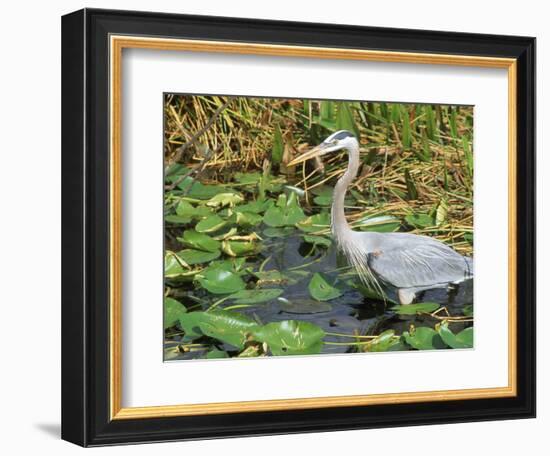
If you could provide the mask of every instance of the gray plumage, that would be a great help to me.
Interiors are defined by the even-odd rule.
[[[339,131],[328,137],[322,144],[292,161],[289,165],[294,165],[308,159],[346,148],[349,157],[347,169],[335,185],[331,212],[331,230],[338,247],[342,250],[365,284],[383,294],[382,284],[396,288],[400,304],[410,304],[415,298],[418,292],[429,289],[444,287],[473,277],[473,259],[461,255],[445,244],[431,237],[405,233],[356,232],[351,229],[345,217],[344,200],[347,189],[356,176],[359,166],[359,145],[355,137],[348,131]]]

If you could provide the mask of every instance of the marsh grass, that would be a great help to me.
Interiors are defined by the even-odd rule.
[[[202,166],[201,181],[205,183],[228,183],[237,172],[262,172],[268,162],[272,172],[285,175],[289,183],[306,190],[306,203],[315,206],[313,191],[327,190],[344,171],[348,163],[344,152],[315,167],[307,165],[292,169],[285,166],[295,156],[316,145],[336,129],[344,128],[356,133],[360,139],[362,164],[357,178],[350,189],[356,203],[347,208],[348,220],[352,223],[370,216],[390,215],[407,221],[415,233],[433,236],[447,243],[462,254],[471,254],[473,249],[473,107],[437,105],[292,100],[234,97],[168,95],[165,101],[165,159],[167,165],[173,164],[179,148],[186,143],[211,120],[217,109],[228,103],[207,130],[186,147],[178,162],[192,168]]]

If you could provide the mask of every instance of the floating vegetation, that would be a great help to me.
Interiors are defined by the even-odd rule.
[[[472,284],[469,280],[455,289],[433,289],[420,295],[420,302],[405,306],[397,305],[394,290],[386,290],[386,297],[364,286],[337,249],[330,232],[333,185],[346,169],[347,161],[345,154],[294,167],[286,164],[336,130],[345,129],[355,133],[361,142],[361,163],[358,176],[345,197],[346,215],[354,230],[382,232],[404,231],[435,237],[465,256],[473,253],[473,112],[472,107],[429,105],[167,95],[165,99],[165,279],[164,324],[166,360],[373,352],[471,348],[473,344],[473,321]]]

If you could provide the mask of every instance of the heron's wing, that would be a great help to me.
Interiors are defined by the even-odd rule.
[[[434,241],[386,250],[382,249],[370,254],[368,262],[369,266],[377,276],[385,282],[399,288],[422,287],[460,281],[472,276],[471,262],[444,244]]]

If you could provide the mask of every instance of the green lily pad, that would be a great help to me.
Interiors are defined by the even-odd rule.
[[[323,340],[325,333],[321,328],[311,323],[307,322],[291,320],[269,323],[263,326],[254,332],[254,339],[258,340],[267,344],[272,353],[277,356],[284,355],[294,355],[319,354],[323,345]]]
[[[376,217],[371,217],[360,220],[354,227],[362,231],[385,232],[392,232],[396,231],[400,228],[401,224],[401,220],[395,217],[391,216],[378,216]]]
[[[214,252],[208,252],[199,250],[191,249],[186,249],[177,253],[177,256],[189,265],[193,265],[197,264],[206,263],[216,259],[221,255],[219,249]]]
[[[297,223],[296,226],[301,230],[306,232],[311,233],[327,230],[330,226],[331,221],[330,218],[330,214],[327,212],[323,212],[309,217]]]
[[[198,282],[208,291],[215,294],[230,294],[245,289],[246,285],[239,275],[231,271],[218,267],[211,267],[201,272],[200,276],[197,277]]]
[[[421,313],[432,313],[440,307],[440,304],[432,302],[425,302],[421,303],[412,304],[404,305],[399,305],[391,307],[391,310],[395,311],[398,315],[413,315]]]
[[[323,196],[318,196],[313,199],[313,200],[316,205],[323,206],[330,206],[332,202],[332,195],[325,196],[321,195]]]
[[[220,242],[203,233],[200,233],[194,230],[185,230],[182,237],[178,239],[181,243],[188,247],[199,250],[211,252],[219,251],[221,245]]]
[[[246,185],[257,185],[260,181],[262,177],[262,174],[258,172],[237,172],[234,177],[235,181],[236,181],[241,184]]]
[[[410,225],[416,228],[425,228],[435,226],[435,219],[428,214],[419,213],[414,214],[410,214],[405,217],[405,221]]]
[[[204,233],[209,233],[217,231],[226,225],[227,221],[223,219],[217,214],[213,214],[202,220],[196,224],[195,229],[197,232]]]
[[[300,207],[292,207],[288,209],[283,209],[276,207],[272,207],[266,211],[263,221],[267,225],[273,227],[291,226],[305,218],[305,215],[303,211]]]
[[[187,197],[195,199],[208,200],[220,193],[227,192],[228,190],[225,186],[217,185],[206,185],[193,179],[188,177],[178,184],[178,188],[186,192]]]
[[[326,301],[337,298],[343,294],[342,291],[330,285],[320,273],[315,273],[312,278],[308,286],[309,292],[313,298],[319,301]]]
[[[314,245],[318,245],[326,247],[328,247],[331,245],[332,241],[328,238],[322,236],[310,235],[303,235],[302,238],[307,242]]]
[[[333,192],[333,188],[331,186],[327,185],[323,185],[315,187],[310,191],[315,195],[318,196],[331,196]]]
[[[164,267],[164,275],[166,279],[177,280],[183,280],[192,278],[193,276],[197,274],[199,270],[190,268],[185,262],[172,252],[167,252],[165,256]]]
[[[446,345],[443,341],[438,333],[434,329],[427,327],[414,328],[411,332],[406,331],[403,333],[403,337],[407,344],[418,350],[429,350],[446,348]]]
[[[225,193],[220,193],[210,199],[206,204],[208,206],[217,208],[229,206],[229,207],[233,207],[238,204],[244,200],[243,196],[237,193],[233,192],[229,192]]]
[[[272,289],[247,289],[236,292],[229,296],[229,298],[234,300],[236,304],[254,304],[258,303],[267,302],[271,300],[276,298],[282,294],[283,290],[274,288]]]
[[[258,252],[259,246],[257,242],[251,241],[241,241],[223,240],[222,243],[222,251],[228,255],[233,257],[244,256],[252,255]]]
[[[292,227],[269,227],[263,230],[263,235],[269,238],[282,238],[286,237],[291,234],[294,230],[294,228]]]
[[[297,283],[301,280],[309,275],[308,271],[299,270],[291,271],[284,273],[278,270],[271,270],[267,271],[258,271],[252,273],[260,280],[258,281],[273,284],[278,284],[293,285]]]
[[[263,219],[261,215],[256,213],[242,211],[244,212],[235,212],[230,216],[229,221],[236,224],[240,226],[249,227],[257,226],[261,223]]]
[[[390,351],[396,346],[401,344],[399,337],[395,337],[395,330],[387,330],[383,332],[378,336],[374,339],[365,347],[366,351],[371,352],[385,352]]]
[[[246,258],[228,258],[226,259],[213,261],[206,269],[223,269],[241,274],[245,271],[243,268],[246,262]]]
[[[187,309],[178,301],[172,298],[168,297],[164,299],[164,327],[165,329],[173,326],[178,323],[180,318],[183,314],[187,313]]]
[[[191,341],[204,335],[199,328],[199,324],[201,320],[203,312],[190,312],[185,314],[180,315],[179,320],[179,324],[182,329],[184,333],[183,341]]]
[[[192,220],[192,218],[183,216],[175,215],[171,214],[173,215],[169,215],[165,216],[165,220],[167,223],[184,225],[190,223]]]
[[[184,165],[183,165],[179,163],[174,163],[167,168],[165,175],[166,179],[168,182],[172,182],[180,177],[181,175],[189,173],[190,169]]]
[[[248,334],[259,328],[259,326],[254,320],[239,313],[221,310],[212,310],[207,312],[191,312],[184,315],[180,319],[180,324],[184,330],[188,329],[192,333],[198,335],[205,335],[234,346],[240,349],[243,349]]]
[[[295,193],[290,193],[288,197],[284,194],[279,195],[276,205],[271,207],[265,212],[263,220],[266,225],[273,227],[292,226],[304,219],[305,215],[299,204],[297,197]]]
[[[438,332],[444,342],[449,346],[454,349],[473,348],[473,327],[467,328],[461,331],[456,335],[449,329],[447,324],[444,323],[439,326]]]
[[[262,214],[276,203],[271,199],[264,199],[262,200],[258,200],[236,206],[235,206],[234,210],[237,212],[248,212],[258,214]]]
[[[185,218],[193,219],[206,217],[212,213],[211,209],[207,207],[202,205],[194,206],[187,201],[182,198],[176,207],[176,215]]]

